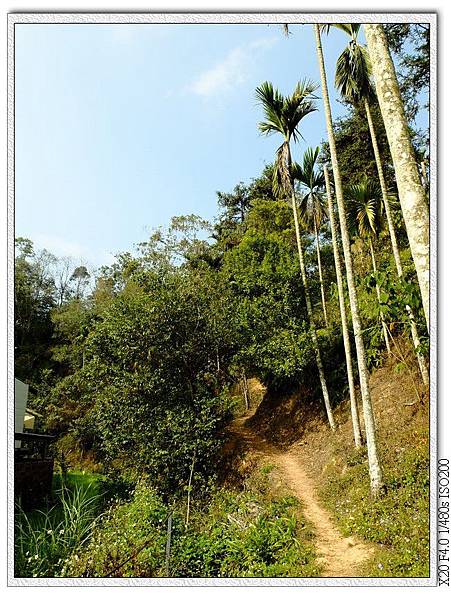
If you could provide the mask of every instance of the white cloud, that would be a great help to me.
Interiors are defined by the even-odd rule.
[[[243,84],[249,79],[257,59],[263,51],[273,46],[277,40],[276,36],[269,38],[263,38],[255,40],[244,46],[240,46],[231,50],[224,59],[200,75],[192,84],[188,86],[188,90],[205,98],[207,98],[230,91]]]

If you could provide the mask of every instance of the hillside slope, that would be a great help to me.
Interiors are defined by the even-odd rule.
[[[365,449],[355,449],[353,441],[349,402],[343,402],[334,412],[339,427],[335,433],[331,433],[320,407],[313,401],[305,401],[300,390],[285,397],[267,393],[243,426],[248,432],[246,445],[235,438],[232,444],[240,458],[234,463],[235,474],[255,459],[255,439],[274,448],[275,463],[279,465],[281,455],[294,462],[292,466],[302,468],[312,483],[316,497],[344,536],[357,536],[374,545],[375,551],[368,554],[368,560],[355,571],[357,576],[425,577],[429,575],[429,407],[426,392],[412,376],[408,369],[403,369],[392,359],[373,372],[370,381],[377,427],[380,453],[384,470],[385,494],[375,501],[370,498]]]

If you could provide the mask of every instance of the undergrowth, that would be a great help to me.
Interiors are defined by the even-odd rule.
[[[410,440],[406,439],[394,447],[393,440],[381,441],[381,453],[384,469],[385,491],[378,499],[370,499],[366,455],[365,450],[356,450],[345,460],[346,468],[340,473],[333,469],[328,469],[320,494],[327,507],[332,511],[343,534],[348,535],[354,534],[374,544],[376,549],[371,559],[365,566],[361,575],[372,577],[429,577],[429,460],[426,428],[422,431],[415,431],[415,436]]]
[[[65,563],[74,551],[84,546],[88,542],[99,516],[99,509],[101,502],[101,495],[98,491],[95,479],[89,475],[87,481],[83,481],[82,474],[74,474],[54,492],[52,504],[46,508],[25,511],[18,503],[15,513],[15,577],[54,577],[63,571]]]
[[[79,577],[283,577],[311,577],[321,574],[316,562],[310,531],[302,517],[297,500],[289,496],[275,496],[270,492],[269,475],[268,470],[248,479],[244,491],[218,489],[212,495],[208,503],[199,500],[193,504],[189,521],[186,526],[186,505],[183,501],[169,508],[146,481],[139,482],[130,501],[121,501],[111,506],[85,551],[72,554],[63,575]],[[169,512],[173,515],[169,563],[165,561]]]

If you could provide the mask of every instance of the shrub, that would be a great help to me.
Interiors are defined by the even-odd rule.
[[[161,573],[165,555],[167,508],[154,490],[150,488],[145,480],[141,480],[136,486],[129,501],[114,501],[104,516],[89,545],[84,552],[73,553],[65,568],[64,575],[74,577],[138,577],[142,576],[151,577]]]
[[[315,576],[319,574],[309,530],[300,514],[297,501],[293,497],[268,498],[267,492],[260,491],[261,481],[250,490],[241,492],[221,490],[212,495],[207,506],[198,499],[192,506],[190,523],[185,527],[185,503],[170,507],[164,504],[155,491],[143,480],[137,486],[131,500],[111,506],[87,548],[70,559],[65,574],[71,576],[96,577],[153,577],[169,575],[175,577],[256,577]],[[172,537],[169,572],[167,573],[165,563],[165,550],[167,538],[167,520],[172,510]],[[269,486],[266,473],[266,477],[265,490]]]
[[[247,492],[237,495],[231,492],[219,492],[214,499],[206,518],[194,528],[182,533],[175,541],[172,568],[174,575],[188,577],[304,577],[319,575],[312,546],[307,542],[302,543],[298,538],[300,531],[305,525],[299,518],[297,512],[297,500],[292,497],[285,497],[267,502],[253,492]]]

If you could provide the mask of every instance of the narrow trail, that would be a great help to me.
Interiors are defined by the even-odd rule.
[[[234,421],[229,428],[232,433],[236,435],[256,454],[257,458],[263,462],[270,462],[278,467],[286,483],[298,499],[302,502],[304,515],[313,526],[315,535],[315,543],[318,555],[318,561],[324,566],[323,577],[354,577],[358,575],[359,566],[370,557],[374,550],[370,545],[352,537],[344,537],[333,522],[328,512],[320,505],[312,478],[308,476],[298,449],[285,451],[277,448],[268,442],[246,425],[246,421],[253,415],[253,411]]]

